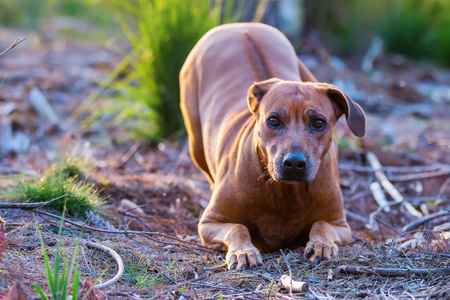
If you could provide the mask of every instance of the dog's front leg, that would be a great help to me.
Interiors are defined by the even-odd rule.
[[[310,239],[305,248],[305,255],[316,265],[322,260],[326,260],[333,256],[337,255],[338,251],[338,245],[345,245],[349,243],[351,239],[351,230],[346,221],[342,220],[335,222],[331,222],[319,221],[314,223],[309,234]]]
[[[262,257],[259,251],[251,242],[250,234],[247,228],[241,224],[207,222],[200,222],[199,227],[199,233],[202,240],[203,244],[220,249],[225,250],[227,247],[226,261],[228,269],[232,270],[236,269],[237,270],[256,269],[256,267],[262,265]]]

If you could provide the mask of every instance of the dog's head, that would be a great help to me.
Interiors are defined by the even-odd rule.
[[[365,135],[365,115],[361,107],[335,86],[324,83],[307,83],[291,81],[285,81],[275,78],[255,83],[249,88],[248,97],[249,108],[257,119],[256,128],[258,147],[267,160],[268,172],[274,180],[295,183],[301,181],[310,182],[314,180],[322,160],[332,145],[333,141],[333,128],[340,116],[344,114],[348,125],[353,134],[360,137]]]

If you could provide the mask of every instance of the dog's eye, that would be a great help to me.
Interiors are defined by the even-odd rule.
[[[320,119],[315,119],[314,121],[313,119],[312,125],[314,129],[319,130],[323,130],[326,126],[326,122],[324,120]]]
[[[276,117],[269,117],[267,120],[268,125],[272,128],[276,128],[280,126],[281,125],[280,120]]]

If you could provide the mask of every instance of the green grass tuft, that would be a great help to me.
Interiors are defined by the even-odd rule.
[[[17,180],[14,185],[2,192],[1,197],[19,202],[46,202],[58,198],[58,200],[53,201],[46,205],[46,207],[51,207],[61,212],[63,211],[65,202],[69,214],[80,217],[84,217],[86,212],[95,210],[104,203],[104,199],[99,196],[99,192],[92,183],[87,182],[87,176],[80,165],[76,161],[67,159],[65,161],[55,165],[43,176],[39,178],[28,179],[24,181]]]
[[[83,231],[83,227],[80,232],[70,261],[66,256],[65,247],[63,242],[58,242],[55,257],[54,266],[52,270],[44,241],[41,232],[41,226],[38,226],[38,231],[45,262],[46,271],[45,275],[47,280],[48,287],[52,296],[49,298],[45,293],[41,286],[37,284],[33,284],[33,286],[39,295],[43,300],[62,300],[71,299],[73,300],[78,299],[78,292],[80,284],[80,276],[78,270],[78,266],[75,266],[76,259]],[[62,217],[60,223],[58,237],[61,237],[63,226],[65,213],[65,209],[63,207]],[[69,295],[70,285],[70,278],[72,271],[74,269],[72,283],[72,295]],[[93,285],[82,298],[84,300],[94,287]],[[62,271],[60,267],[60,262],[62,262]]]
[[[142,256],[136,263],[132,259],[129,263],[125,265],[125,271],[124,278],[130,280],[132,283],[137,285],[140,289],[148,288],[156,284],[159,284],[167,280],[164,278],[160,278],[160,273],[150,269],[154,267],[147,262]]]
[[[122,27],[133,47],[133,51],[136,58],[132,64],[133,70],[130,74],[115,84],[114,88],[119,91],[119,100],[127,106],[121,112],[119,117],[123,120],[134,118],[145,120],[141,128],[136,128],[137,132],[153,139],[174,138],[185,134],[184,124],[179,107],[179,72],[188,54],[199,39],[210,29],[221,23],[221,18],[226,20],[230,19],[230,6],[222,1],[216,1],[214,6],[210,0],[186,1],[173,0],[137,1],[126,0],[124,1],[113,1],[116,5],[116,11]]]

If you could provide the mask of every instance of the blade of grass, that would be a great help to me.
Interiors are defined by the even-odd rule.
[[[60,240],[57,244],[57,248],[55,260],[54,265],[54,270],[53,277],[54,275],[53,281],[53,285],[56,291],[60,291],[59,280],[59,274],[60,254],[61,244]],[[61,238],[63,225],[63,221],[65,216],[65,209],[67,202],[67,197],[64,204],[64,208],[62,212],[62,216],[59,228],[58,237]],[[57,295],[54,295],[54,299],[56,299]]]
[[[72,287],[72,299],[77,299],[78,292],[79,288],[80,280],[78,269],[78,266],[75,267],[73,282]],[[87,294],[89,294],[88,292]]]
[[[55,297],[54,290],[53,282],[53,278],[52,274],[49,260],[42,235],[40,229],[39,229],[38,233],[39,235],[41,246],[43,253],[45,264],[47,275],[47,279],[49,287],[50,293],[51,293],[53,297]]]
[[[42,288],[37,284],[33,284],[33,286],[41,298],[45,300],[49,300],[49,298],[45,294]]]

